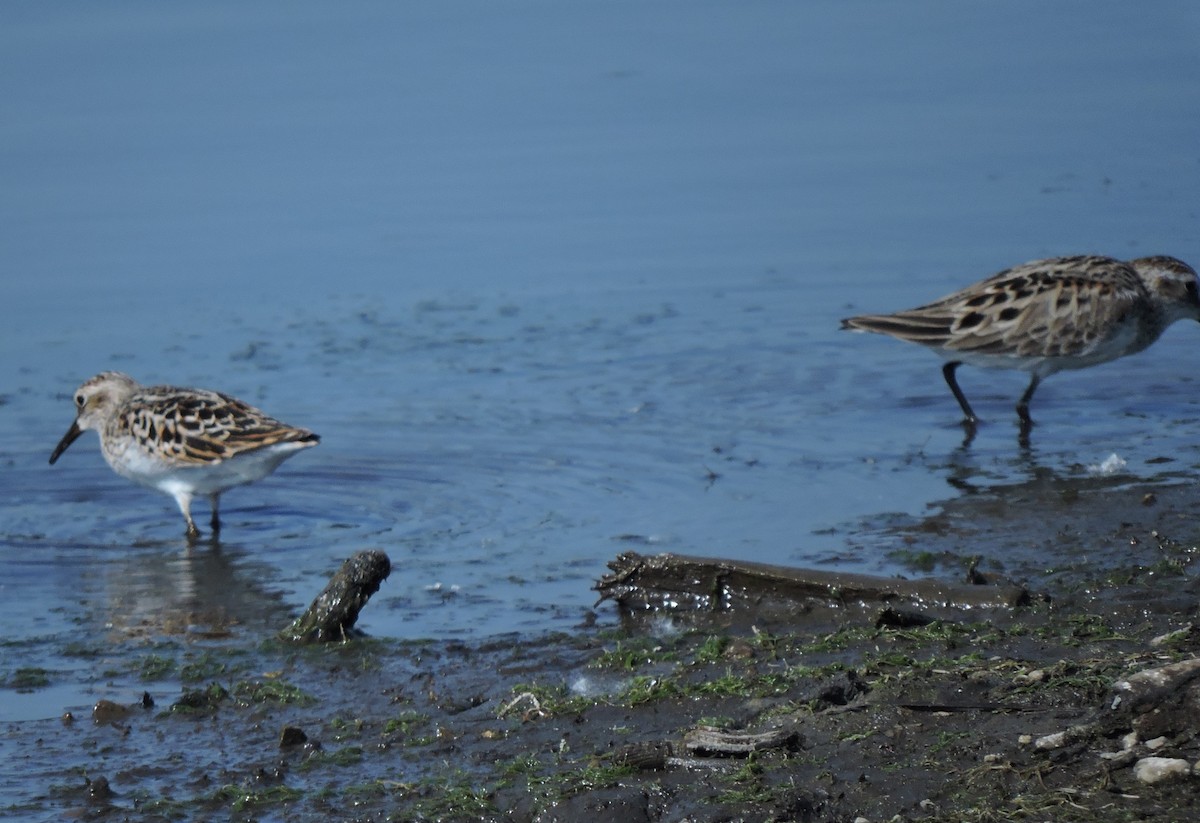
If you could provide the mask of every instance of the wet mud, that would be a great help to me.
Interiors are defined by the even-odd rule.
[[[1200,748],[1200,694],[1193,660],[1200,646],[1193,495],[1187,486],[1098,483],[969,494],[919,520],[889,526],[895,552],[957,585],[984,568],[1021,581],[1031,596],[1021,604],[948,609],[920,620],[921,610],[845,598],[821,608],[646,609],[629,610],[616,628],[593,624],[543,637],[499,636],[483,642],[362,640],[298,646],[241,626],[220,637],[159,640],[143,650],[141,666],[172,672],[180,690],[168,699],[134,691],[53,720],[12,724],[3,729],[8,771],[20,771],[24,792],[6,799],[5,818],[111,820],[362,820],[657,821],[661,820],[938,821],[1190,819]],[[1046,562],[1040,569],[1005,568],[1005,545],[1044,542]]]

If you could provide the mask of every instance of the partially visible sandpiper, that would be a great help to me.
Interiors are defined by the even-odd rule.
[[[863,315],[842,320],[842,328],[880,333],[926,346],[947,360],[942,371],[970,426],[978,420],[954,376],[960,363],[1030,372],[1031,379],[1016,408],[1024,429],[1031,425],[1028,404],[1042,379],[1061,370],[1088,367],[1147,349],[1175,321],[1188,318],[1200,321],[1197,273],[1188,264],[1169,256],[1147,257],[1125,262],[1103,256],[1068,256],[1035,261],[1014,267],[929,304],[888,315]]]
[[[208,497],[212,509],[211,526],[214,535],[219,531],[218,498],[225,490],[262,479],[295,453],[319,444],[319,437],[311,431],[289,426],[230,396],[211,391],[167,386],[143,387],[126,374],[108,370],[84,382],[74,394],[77,417],[49,458],[51,465],[88,428],[99,432],[101,451],[113,470],[125,478],[173,496],[186,520],[189,539],[200,535],[189,510],[194,496]]]

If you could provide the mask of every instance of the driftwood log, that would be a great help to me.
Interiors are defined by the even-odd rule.
[[[281,638],[296,642],[323,642],[344,640],[356,633],[353,628],[359,613],[390,573],[391,563],[385,552],[377,550],[358,551],[346,561],[303,615],[280,633]]]
[[[646,556],[626,551],[608,564],[612,571],[595,584],[601,600],[611,599],[628,610],[684,608],[720,611],[763,604],[818,600],[827,603],[860,603],[867,605],[906,603],[925,609],[950,608],[1011,608],[1029,602],[1029,593],[1016,585],[968,585],[932,579],[913,580],[778,566],[747,561],[668,554]]]

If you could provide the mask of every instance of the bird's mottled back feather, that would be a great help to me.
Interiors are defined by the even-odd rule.
[[[138,389],[112,421],[118,431],[133,436],[142,449],[181,463],[209,464],[275,444],[289,442],[316,444],[320,439],[310,431],[286,425],[238,399],[213,391],[157,386]]]
[[[1083,355],[1119,331],[1125,320],[1133,320],[1136,313],[1151,310],[1147,288],[1131,265],[1111,258],[1095,256],[1074,256],[1037,261],[1017,266],[926,305],[887,315],[864,315],[843,320],[843,327],[880,333],[950,352],[1029,358],[1073,357]]]

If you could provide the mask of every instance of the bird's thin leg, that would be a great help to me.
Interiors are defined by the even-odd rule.
[[[1018,442],[1021,447],[1027,450],[1030,446],[1030,433],[1034,424],[1028,410],[1029,403],[1041,380],[1036,374],[1031,377],[1030,383],[1018,402],[1016,409],[1020,420]]]
[[[965,449],[970,447],[977,434],[977,428],[975,423],[969,420],[965,420],[961,422],[964,430],[964,437],[960,448]]]
[[[955,376],[955,371],[960,364],[957,360],[945,364],[943,368],[943,375],[953,394],[960,406],[965,416],[965,422],[969,424],[973,425],[978,421],[972,409],[965,396],[958,385]]]
[[[1038,375],[1034,374],[1027,388],[1019,400],[1016,409],[1023,425],[1030,426],[1033,422],[1030,416],[1028,407],[1034,393],[1040,383],[1040,379]]]
[[[219,494],[214,494],[210,495],[211,510],[212,512],[210,524],[211,530],[214,536],[219,533],[221,527],[218,510],[219,506]]]
[[[179,492],[174,495],[176,502],[184,516],[187,524],[187,538],[195,540],[201,534],[190,513],[190,508],[192,497],[190,493],[184,492]]]

